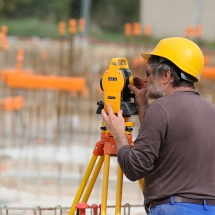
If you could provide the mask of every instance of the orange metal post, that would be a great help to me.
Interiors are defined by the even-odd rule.
[[[197,38],[201,37],[202,29],[200,24],[199,23],[196,27],[195,25],[195,34],[196,38]]]
[[[194,31],[192,26],[187,26],[185,32],[185,36],[188,38],[192,38],[193,36],[193,32],[194,34],[193,30]]]
[[[28,69],[22,70],[21,70],[14,68],[7,68],[9,69],[5,69],[1,70],[0,76],[0,80],[6,82],[10,76],[16,76],[22,74],[24,75],[33,74],[33,70]]]
[[[85,27],[85,19],[84,18],[80,18],[78,22],[79,26],[79,32],[83,33],[82,32],[84,31]]]
[[[150,37],[151,35],[151,26],[148,24],[147,23],[144,27],[144,36],[146,37]]]
[[[85,86],[85,79],[77,77],[68,77],[52,76],[38,75],[30,74],[18,73],[20,74],[15,73],[7,76],[6,81],[8,86],[12,88],[19,88],[40,89],[52,89],[56,90],[75,91],[80,91],[84,90]]]
[[[15,97],[13,97],[2,99],[4,100],[0,103],[1,105],[3,110],[8,111],[19,110],[23,108],[23,105],[24,101],[23,97],[19,96]]]
[[[204,56],[204,64],[205,66],[210,64],[211,62],[211,60],[209,56]]]
[[[201,78],[206,79],[215,80],[215,67],[213,66],[206,66],[203,70],[201,77]]]
[[[131,23],[126,23],[124,26],[124,33],[126,37],[130,37],[132,34],[132,27]]]
[[[66,23],[64,21],[60,21],[62,22],[59,22],[59,35],[64,36],[66,32]]]
[[[69,31],[71,35],[72,33],[72,35],[76,33],[76,31],[77,21],[74,19],[70,19],[69,22]]]
[[[136,36],[140,36],[141,34],[141,26],[139,22],[134,22],[133,25],[133,35]]]

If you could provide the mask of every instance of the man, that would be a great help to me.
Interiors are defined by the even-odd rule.
[[[136,105],[139,111],[140,125],[139,133],[134,143],[134,148],[130,147],[125,132],[125,125],[121,109],[116,116],[113,112],[111,106],[107,105],[108,114],[102,109],[102,115],[105,125],[114,138],[117,146],[117,158],[122,170],[129,180],[135,181],[144,177],[144,203],[147,213],[151,215],[163,214],[161,215],[215,214],[215,106],[204,99],[195,91],[194,82],[200,81],[200,76],[204,66],[203,55],[199,47],[193,42],[187,39],[178,37],[162,39],[151,53],[141,53],[142,57],[147,60],[146,75],[143,79],[139,78],[135,78],[135,85],[129,85],[130,90],[134,92]],[[149,105],[148,99],[155,99]]]

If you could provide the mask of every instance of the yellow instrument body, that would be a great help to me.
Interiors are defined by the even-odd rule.
[[[114,112],[115,113],[119,113],[117,112],[121,109],[122,93],[123,89],[125,88],[126,82],[126,78],[124,74],[123,70],[129,69],[128,63],[126,59],[124,58],[113,58],[110,63],[109,68],[109,69],[104,72],[102,80],[102,86],[104,93],[104,108],[107,113],[106,106],[106,104],[110,104]],[[129,83],[133,83],[133,76],[129,77]]]

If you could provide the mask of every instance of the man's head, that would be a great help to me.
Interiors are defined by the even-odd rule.
[[[142,55],[147,61],[146,75],[148,78],[148,83],[147,94],[148,98],[154,99],[170,94],[174,89],[184,87],[194,89],[194,85],[193,83],[198,81],[200,77],[204,64],[203,59],[203,55],[200,49],[196,44],[189,40],[182,38],[175,37],[173,38],[168,38],[160,41],[153,51],[150,53],[142,53]]]
[[[192,41],[185,38],[177,37],[172,37],[170,38],[162,39],[157,45],[152,52],[146,53],[148,52],[141,53],[142,57],[147,60],[152,56],[158,56],[167,59],[177,66],[185,74],[187,74],[193,77],[195,82],[199,81],[203,69],[204,63],[204,59],[203,54],[200,48]]]
[[[166,93],[166,90],[168,90],[172,89],[173,90],[180,87],[188,87],[194,89],[194,83],[192,83],[196,80],[191,76],[185,73],[181,70],[174,64],[170,61],[165,58],[153,55],[149,58],[146,70],[146,75],[148,78],[148,85],[147,94],[148,98],[155,99],[164,96],[168,94],[168,91]]]

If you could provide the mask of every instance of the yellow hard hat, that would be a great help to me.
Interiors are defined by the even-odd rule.
[[[192,41],[188,39],[180,37],[169,37],[171,38],[167,38],[160,40],[160,41],[157,45],[152,52],[148,53],[144,52],[140,54],[144,59],[148,60],[151,55],[154,55],[166,58],[172,62],[181,69],[181,70],[190,75],[196,79],[196,81],[199,81],[204,65],[204,59],[203,54],[199,46]]]

